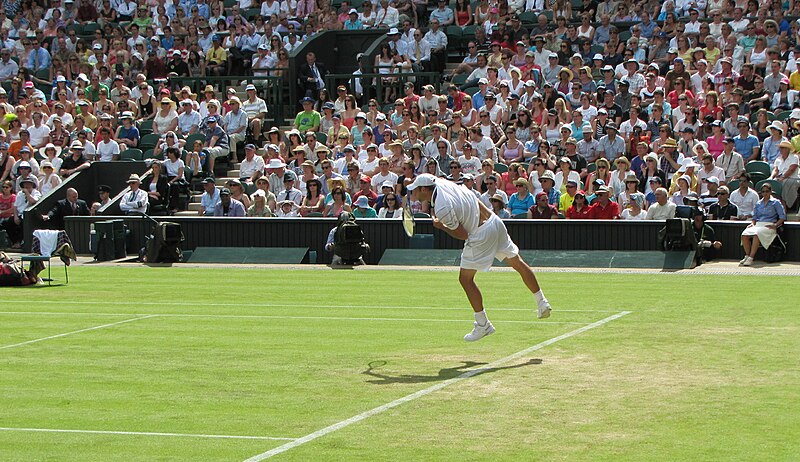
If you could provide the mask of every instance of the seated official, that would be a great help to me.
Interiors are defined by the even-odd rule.
[[[762,198],[756,203],[751,222],[742,234],[742,245],[745,252],[745,256],[740,262],[740,266],[752,266],[756,253],[761,245],[768,249],[777,235],[777,228],[781,226],[786,219],[786,215],[785,210],[780,200],[772,196],[772,186],[768,183],[761,185]]]
[[[66,198],[58,201],[48,213],[42,216],[42,220],[50,222],[52,228],[57,229],[64,229],[64,217],[69,216],[88,216],[90,213],[89,208],[86,202],[78,198],[78,192],[73,188],[68,188],[66,192]]]

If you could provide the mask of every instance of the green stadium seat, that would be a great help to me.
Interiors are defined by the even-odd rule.
[[[250,8],[246,10],[245,9],[243,16],[249,21],[253,20],[256,16],[260,15],[260,8]]]
[[[323,217],[323,213],[321,212],[310,212],[305,216],[308,217]]]
[[[595,172],[597,168],[596,164],[594,162],[587,164],[587,172],[590,173]]]
[[[766,179],[769,178],[769,175],[761,173],[762,172],[753,172],[751,173],[750,174],[751,182],[752,184],[756,184],[761,181]]]
[[[83,26],[82,31],[83,35],[93,35],[96,31],[101,29],[100,25],[96,23],[88,23],[84,25]]]
[[[141,137],[139,143],[139,148],[143,150],[152,149],[158,144],[161,139],[160,135],[151,133]]]
[[[190,135],[184,140],[186,141],[184,146],[189,150],[191,151],[195,141],[200,140],[201,142],[205,142],[205,137],[204,135],[199,133],[195,133],[195,134]]]
[[[151,119],[147,119],[149,120],[145,120],[141,121],[138,125],[138,128],[140,132],[140,134],[145,131],[147,131],[147,133],[152,133],[153,120]]]
[[[533,11],[524,11],[526,12],[519,13],[518,16],[520,20],[523,24],[536,24],[537,22],[538,13]]]
[[[140,161],[144,159],[144,155],[142,150],[137,148],[131,148],[121,152],[120,156],[120,160],[131,161]]]
[[[477,26],[473,25],[467,25],[469,26],[465,26],[462,30],[462,35],[464,39],[469,39],[474,38],[475,34],[475,31]]]
[[[497,162],[499,163],[495,163],[494,167],[494,171],[501,174],[507,172],[509,167],[505,164],[501,163]]]
[[[727,183],[727,186],[731,192],[738,188],[740,184],[740,181],[738,180],[734,180]]]
[[[449,25],[446,30],[446,34],[448,38],[448,44],[452,39],[452,43],[456,43],[461,40],[461,38],[463,35],[463,30],[460,26],[454,25]]]
[[[468,75],[463,73],[462,74],[458,74],[453,77],[452,82],[454,84],[459,86],[464,84],[466,82]]]
[[[323,144],[327,144],[327,138],[328,140],[327,134],[320,132],[316,132],[316,139],[319,143]]]
[[[763,161],[751,161],[746,164],[746,172],[751,174],[756,173],[760,173],[766,176],[764,177],[769,177],[771,173],[771,169],[768,163]]]
[[[473,96],[474,96],[474,94],[480,91],[480,88],[476,86],[471,86],[473,87],[469,87],[464,90],[468,95]]]
[[[527,217],[527,212],[523,213],[521,213],[513,215],[512,218],[515,219],[526,219]]]
[[[144,150],[143,157],[145,159],[150,159],[154,158],[153,155],[154,151],[153,149],[149,149],[145,151]]]
[[[773,196],[780,198],[782,198],[782,188],[783,184],[776,180],[772,179],[767,179],[757,182],[755,190],[759,192],[764,184],[769,184],[772,186]]]
[[[775,114],[775,120],[782,121],[784,121],[790,117],[791,111],[782,111]]]

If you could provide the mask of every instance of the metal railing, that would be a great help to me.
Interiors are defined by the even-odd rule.
[[[223,82],[222,86],[239,86],[242,81],[256,85],[258,95],[264,99],[267,104],[268,113],[267,117],[279,121],[283,121],[285,114],[284,106],[288,104],[289,80],[279,76],[227,76],[179,77],[173,77],[170,81],[176,83],[179,87],[188,86],[196,93],[200,93],[206,84],[214,85]],[[274,68],[269,71],[281,71],[288,72],[288,68]],[[223,92],[221,97],[226,97]]]
[[[325,77],[326,88],[330,90],[335,89],[339,84],[343,84],[352,90],[352,86],[351,81],[355,79],[368,79],[372,80],[372,85],[376,90],[378,96],[383,95],[382,90],[388,85],[401,88],[407,82],[413,82],[417,85],[424,84],[429,84],[433,85],[435,89],[434,93],[439,94],[441,89],[440,73],[434,72],[414,72],[410,73],[388,74],[375,73],[352,74],[327,74]],[[383,78],[391,78],[396,79],[395,82],[388,84],[383,82]],[[362,85],[365,91],[368,86]],[[401,90],[400,95],[403,95]]]

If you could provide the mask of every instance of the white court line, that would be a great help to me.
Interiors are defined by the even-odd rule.
[[[66,315],[107,316],[140,316],[132,320],[156,316],[164,318],[214,318],[247,319],[275,319],[298,320],[308,319],[314,320],[372,321],[389,322],[398,322],[402,321],[411,322],[437,322],[466,323],[466,319],[405,318],[367,317],[309,316],[258,315],[230,315],[208,314],[146,314],[124,313],[102,313],[80,312],[0,312],[0,316],[13,314],[22,315],[47,315],[51,316]],[[538,324],[577,325],[584,325],[586,322],[581,322],[521,320],[492,320],[493,323]]]
[[[59,334],[41,338],[10,345],[0,346],[0,350],[8,349],[31,344],[52,339],[63,337],[79,333],[101,329],[114,326],[139,320],[160,316],[156,314],[151,314],[121,321],[92,327],[69,332]]]
[[[258,436],[222,435],[198,434],[165,433],[157,432],[142,432],[120,431],[85,430],[65,429],[24,428],[23,428],[0,427],[0,431],[25,432],[67,433],[90,434],[114,435],[150,436],[173,437],[202,438],[211,439],[236,439],[259,440],[293,441],[295,438],[280,437]]]
[[[623,311],[616,314],[540,343],[493,362],[481,368],[468,371],[456,377],[442,382],[367,411],[314,432],[278,447],[247,459],[245,462],[259,462],[292,449],[346,427],[401,405],[432,393],[488,370],[499,367],[524,356],[560,341],[580,334],[603,325],[631,313],[630,311]]]
[[[312,304],[269,304],[247,303],[247,307],[260,308],[307,308],[330,309],[346,309],[359,308],[363,309],[408,310],[423,310],[427,311],[448,310],[472,310],[466,305],[455,307],[396,306],[373,306],[366,301],[360,305],[327,305],[323,306]],[[137,301],[133,302],[79,301],[49,300],[36,300],[36,304],[49,304],[92,305],[115,306],[156,306],[219,307],[242,307],[242,303],[204,303],[158,302]],[[616,310],[574,309],[559,309],[558,312],[585,312],[616,313]],[[497,308],[489,307],[488,311],[535,311],[531,300],[531,308]],[[26,300],[13,300],[5,299],[10,303],[28,301]]]

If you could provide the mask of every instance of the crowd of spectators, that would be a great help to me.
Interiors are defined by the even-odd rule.
[[[455,1],[389,0],[332,3],[328,0],[206,1],[51,0],[45,7],[30,1],[4,0],[0,16],[0,79],[6,88],[0,91],[0,182],[10,180],[11,194],[23,195],[28,204],[92,162],[117,161],[127,149],[142,147],[143,135],[154,133],[153,156],[164,160],[154,178],[167,178],[142,188],[170,211],[177,211],[174,183],[198,176],[206,179],[201,214],[232,216],[336,216],[345,210],[359,217],[396,216],[405,203],[416,213],[429,213],[429,204],[418,201],[405,189],[418,173],[432,173],[462,184],[502,217],[626,219],[663,219],[674,216],[676,207],[695,202],[710,219],[751,220],[765,179],[786,210],[797,202],[800,137],[800,2],[711,0],[622,1],[568,0]],[[326,68],[312,52],[300,57],[299,86],[303,107],[286,133],[267,123],[268,105],[284,103],[261,99],[259,76],[286,76],[289,53],[320,31],[387,28],[387,40],[374,59],[358,54],[356,75],[335,88],[326,88]],[[244,94],[209,84],[195,94],[190,86],[175,87],[173,77],[199,77],[252,74]],[[214,178],[215,160],[222,156],[241,162],[239,176],[218,189]],[[440,72],[440,85],[403,75],[419,71]],[[446,66],[458,50],[464,51],[456,66]],[[374,70],[381,78],[357,77]]]

